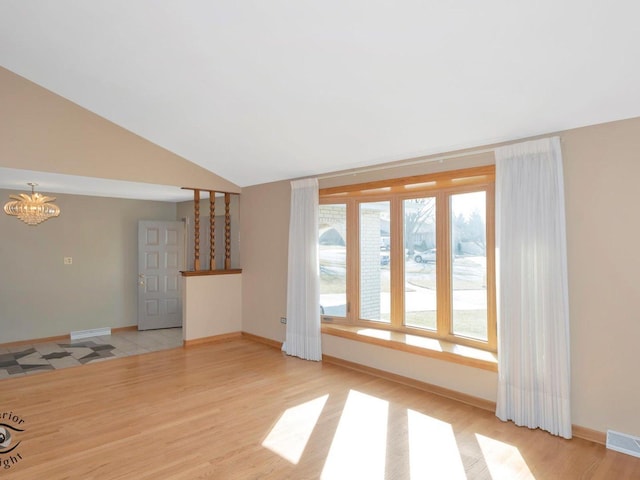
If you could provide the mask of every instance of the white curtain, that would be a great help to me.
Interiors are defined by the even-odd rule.
[[[570,396],[570,351],[565,212],[562,161],[559,137],[555,137],[498,148],[496,152],[496,243],[498,263],[498,339],[499,377],[496,415],[503,421],[511,420],[518,425],[546,430],[555,435],[571,439]]]
[[[318,242],[318,179],[304,179],[291,182],[291,207],[289,231],[289,242],[286,337],[282,350],[288,354],[305,359],[318,361],[322,360],[321,344],[319,290]]]

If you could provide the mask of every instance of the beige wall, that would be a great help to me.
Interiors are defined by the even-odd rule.
[[[187,341],[232,333],[241,332],[242,307],[241,302],[242,274],[232,274],[230,275],[219,275],[183,277],[183,300],[183,338]]]
[[[640,118],[625,121],[561,132],[565,175],[569,264],[572,365],[572,408],[574,424],[600,431],[610,428],[640,436],[640,418],[637,414],[637,402],[640,397],[640,381],[637,372],[637,352],[640,339],[640,317],[637,304],[640,297],[640,259],[634,250],[640,233],[640,223],[635,214],[637,183],[640,178]],[[243,330],[279,341],[284,340],[284,329],[278,318],[286,312],[287,245],[289,208],[289,181],[243,188],[241,233],[243,241],[244,276],[243,283]],[[388,367],[388,371],[495,401],[496,374],[462,366],[442,366],[441,362],[332,337],[323,335],[325,353],[378,368]],[[459,160],[454,159],[391,170],[374,170],[360,174],[330,178],[320,181],[323,187],[493,163],[491,152]]]
[[[637,409],[640,396],[640,381],[638,356],[640,341],[640,315],[639,311],[640,289],[640,258],[637,247],[640,229],[637,211],[640,174],[640,118],[569,131],[562,135],[566,194],[570,307],[571,323],[573,422],[602,432],[608,428],[640,436],[640,416]]]
[[[480,369],[470,368],[456,363],[444,361],[377,346],[368,343],[356,342],[344,338],[323,334],[322,339],[323,354],[343,359],[352,362],[417,380],[491,401],[495,401],[497,386],[497,375],[493,372]]]
[[[255,186],[243,189],[241,201],[242,212],[240,233],[243,263],[243,289],[242,293],[243,313],[243,331],[279,341],[284,341],[285,326],[280,323],[280,316],[286,316],[286,294],[288,251],[288,232],[290,192],[290,182],[284,181]]]
[[[61,209],[61,216],[46,221],[37,226],[28,226],[16,218],[0,214],[0,318],[0,343],[68,334],[71,331],[105,327],[117,327],[137,325],[137,220],[176,220],[176,204],[170,203],[58,194],[55,202]],[[19,192],[0,189],[0,198],[3,205],[11,195]],[[73,265],[63,265],[63,257],[72,257]]]
[[[194,187],[239,193],[239,187],[217,175],[136,135],[81,107],[1,67],[0,68],[0,166],[21,169],[176,186]]]

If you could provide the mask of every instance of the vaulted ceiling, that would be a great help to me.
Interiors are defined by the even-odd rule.
[[[631,1],[607,2],[600,0],[477,1],[253,0],[244,1],[188,0],[29,1],[3,0],[0,4],[0,65],[231,181],[244,186],[444,152],[609,121],[640,116],[640,3]]]

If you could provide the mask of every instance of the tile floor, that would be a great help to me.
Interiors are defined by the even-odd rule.
[[[50,370],[82,365],[87,363],[160,350],[174,348],[182,346],[182,328],[177,328],[169,329],[141,331],[125,331],[106,336],[91,337],[70,341],[48,342],[4,348],[0,347],[0,379]]]

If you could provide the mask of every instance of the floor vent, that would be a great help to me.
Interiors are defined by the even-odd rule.
[[[78,331],[74,331],[70,332],[70,336],[71,340],[73,340],[91,337],[100,336],[106,336],[111,335],[111,328],[96,328],[98,329],[93,329]]]
[[[637,457],[640,457],[640,438],[610,430],[608,430],[607,433],[606,448]]]

